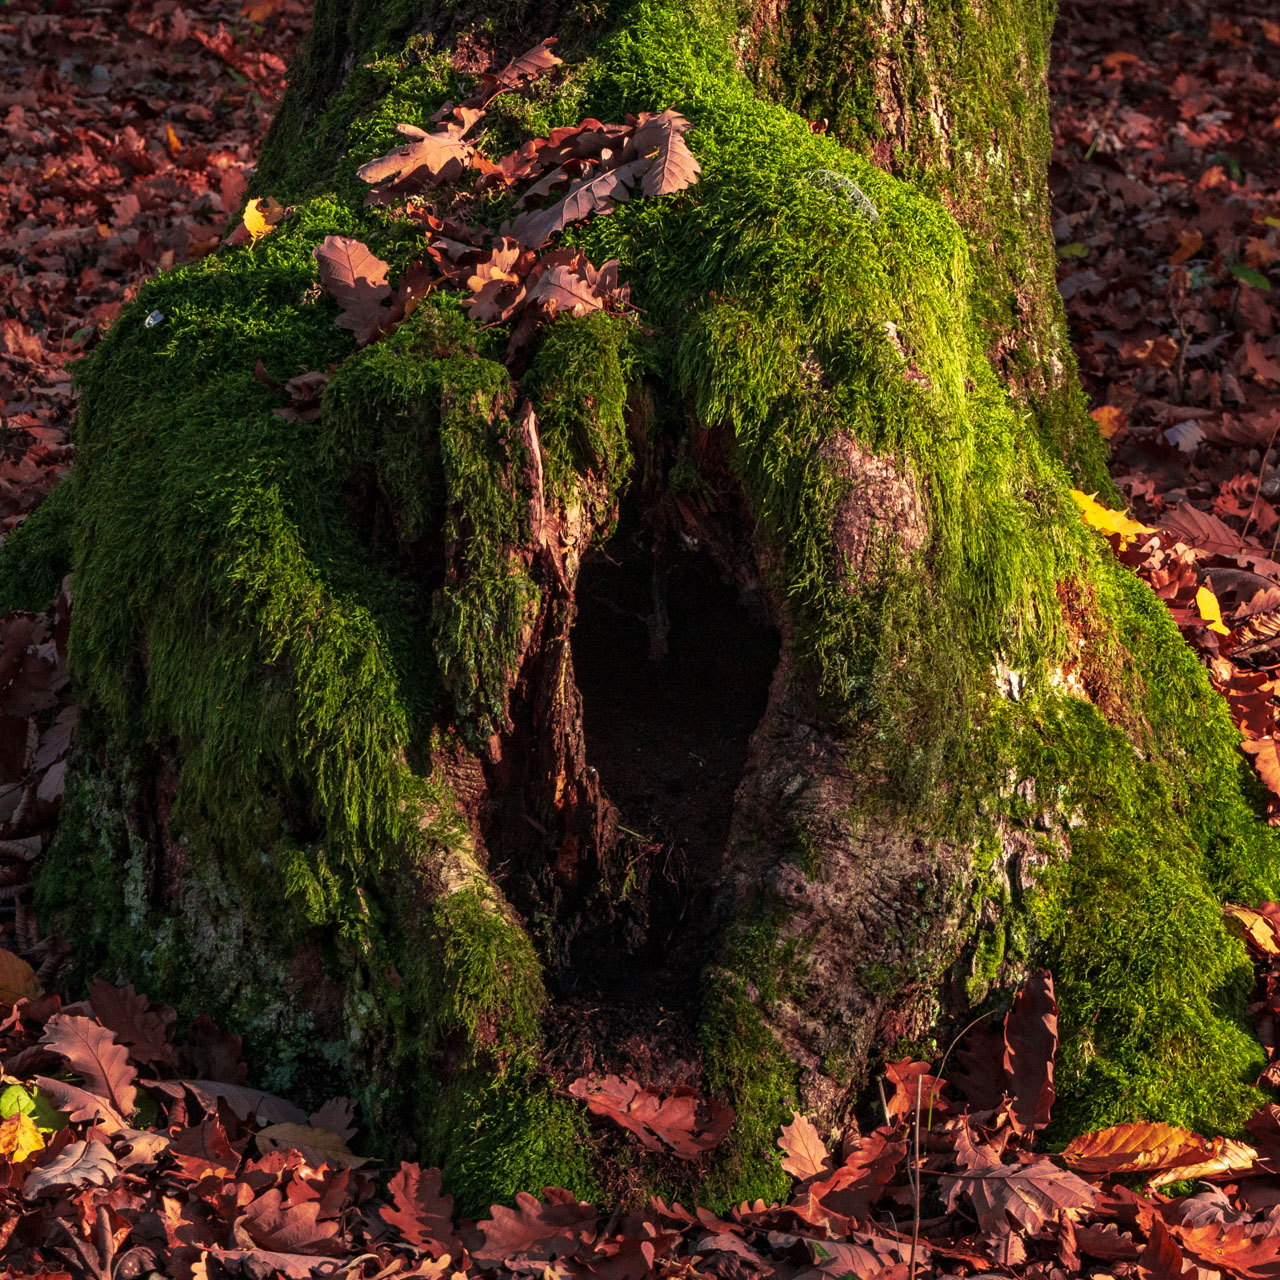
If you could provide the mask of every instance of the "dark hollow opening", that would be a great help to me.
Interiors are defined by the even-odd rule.
[[[584,561],[577,588],[577,615],[571,638],[574,669],[583,707],[586,760],[598,771],[602,790],[618,809],[621,828],[617,857],[647,860],[643,932],[603,928],[587,934],[573,966],[579,981],[616,999],[660,988],[670,1001],[679,987],[692,1000],[707,943],[711,898],[729,831],[735,791],[743,772],[751,736],[763,715],[781,643],[759,586],[742,589],[720,562],[676,532],[657,540],[636,508],[625,505],[618,530],[608,544]],[[746,564],[749,542],[739,537]]]

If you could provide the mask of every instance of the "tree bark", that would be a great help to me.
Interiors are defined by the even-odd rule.
[[[1219,919],[1221,897],[1274,894],[1276,848],[1226,712],[1159,604],[1081,524],[1069,487],[1115,493],[1078,385],[1054,278],[1046,193],[1049,7],[1031,0],[760,0],[750,13],[666,0],[593,7],[323,0],[251,189],[294,206],[292,217],[252,250],[227,251],[151,283],[87,363],[75,437],[72,661],[87,712],[59,836],[40,873],[39,904],[80,946],[82,965],[229,1021],[275,1088],[318,1097],[338,1076],[361,1100],[375,1147],[440,1163],[466,1211],[546,1182],[623,1197],[657,1185],[715,1206],[785,1190],[772,1139],[796,1106],[837,1132],[870,1105],[882,1059],[934,1050],[1036,962],[1053,966],[1063,1006],[1060,1123],[1065,1129],[1145,1115],[1230,1128],[1247,1109],[1261,1052],[1242,1026],[1249,967]],[[685,194],[630,202],[575,233],[593,263],[618,256],[641,316],[556,319],[518,374],[446,293],[361,353],[311,293],[311,248],[329,233],[361,236],[400,271],[424,251],[422,228],[366,209],[354,170],[492,66],[553,34],[566,65],[527,94],[497,98],[486,127],[491,156],[555,125],[674,107],[687,115],[703,179]],[[563,1090],[579,1074],[614,1072],[663,1088],[687,1083],[735,1105],[735,1129],[714,1155],[692,1165],[643,1154],[587,1120]],[[276,380],[333,365],[318,424],[288,422],[252,370],[258,358]]]

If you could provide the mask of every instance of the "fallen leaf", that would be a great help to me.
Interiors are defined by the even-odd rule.
[[[136,1070],[129,1061],[127,1049],[117,1043],[111,1031],[92,1019],[56,1013],[46,1024],[41,1044],[63,1057],[72,1071],[82,1077],[88,1090],[110,1102],[113,1108],[123,1117],[131,1116],[136,1104]]]
[[[384,1222],[398,1230],[404,1240],[438,1259],[450,1254],[456,1245],[456,1236],[453,1226],[453,1198],[441,1192],[441,1174],[439,1169],[422,1170],[419,1165],[405,1162],[388,1184],[394,1206],[382,1206],[378,1213]]]
[[[1010,1118],[1016,1130],[1024,1134],[1031,1134],[1047,1125],[1054,1100],[1054,1059],[1058,1042],[1058,1013],[1052,978],[1048,971],[1041,970],[1026,978],[1005,1021],[1003,1063],[1008,1081]]]
[[[45,1147],[44,1137],[30,1116],[23,1112],[19,1111],[0,1121],[0,1157],[11,1163],[20,1163]]]
[[[1062,1151],[1063,1158],[1068,1165],[1083,1173],[1094,1175],[1153,1172],[1197,1163],[1211,1155],[1211,1145],[1203,1138],[1184,1129],[1156,1122],[1143,1121],[1124,1124],[1077,1137]]]
[[[1108,404],[1100,406],[1090,411],[1090,415],[1097,424],[1101,435],[1106,439],[1111,439],[1118,435],[1127,425],[1127,416],[1124,410],[1118,406]]]
[[[1259,911],[1230,904],[1223,904],[1222,911],[1233,931],[1263,955],[1280,955],[1280,937],[1271,918]]]
[[[796,1178],[803,1181],[831,1171],[833,1164],[829,1151],[812,1122],[797,1111],[793,1111],[791,1124],[782,1126],[778,1145],[784,1154],[782,1168]]]
[[[1197,591],[1195,601],[1200,616],[1206,623],[1209,630],[1225,635],[1230,635],[1230,629],[1224,625],[1219,602],[1213,591],[1208,586],[1200,586]]]
[[[367,1163],[367,1159],[354,1155],[340,1136],[324,1129],[297,1123],[277,1123],[261,1130],[254,1136],[259,1149],[264,1154],[277,1150],[297,1150],[313,1165],[318,1166],[326,1163],[334,1167],[357,1168]]]
[[[115,1157],[104,1143],[95,1139],[88,1142],[78,1141],[68,1144],[57,1157],[45,1166],[36,1168],[27,1177],[23,1187],[24,1197],[31,1199],[48,1190],[59,1190],[66,1187],[107,1186],[114,1180],[118,1167]]]
[[[1120,512],[1113,511],[1096,502],[1096,495],[1088,495],[1078,490],[1070,489],[1070,495],[1080,509],[1084,522],[1105,533],[1119,535],[1125,544],[1138,534],[1156,532],[1152,528],[1131,519]]]
[[[585,1077],[575,1080],[569,1087],[570,1094],[585,1101],[592,1112],[609,1118],[635,1134],[646,1148],[655,1152],[669,1151],[684,1159],[694,1159],[717,1146],[729,1131],[734,1115],[733,1108],[703,1098],[691,1089],[681,1087],[664,1096],[641,1086],[636,1082],[611,1075],[601,1080]]]
[[[0,1004],[11,1005],[24,998],[33,999],[41,995],[42,991],[34,970],[27,962],[8,950],[0,949]]]
[[[359,345],[368,344],[389,315],[384,304],[391,292],[387,279],[388,263],[376,257],[362,242],[348,238],[331,235],[313,250],[313,256],[319,265],[321,282],[326,291],[337,300],[341,309],[337,324],[352,331]]]
[[[482,1243],[471,1250],[473,1258],[483,1266],[497,1266],[518,1255],[545,1261],[570,1253],[581,1243],[594,1241],[597,1227],[597,1212],[593,1206],[576,1200],[569,1192],[556,1188],[546,1188],[547,1200],[541,1202],[528,1193],[517,1193],[515,1207],[491,1206],[491,1217],[476,1224],[483,1237]]]

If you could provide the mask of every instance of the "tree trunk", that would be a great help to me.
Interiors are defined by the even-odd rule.
[[[936,1050],[1034,963],[1053,967],[1063,1008],[1058,1121],[1063,1130],[1144,1115],[1228,1129],[1248,1111],[1262,1053],[1241,1022],[1251,980],[1242,947],[1222,929],[1219,900],[1275,894],[1276,845],[1226,711],[1160,604],[1080,521],[1069,487],[1115,495],[1073,371],[1048,231],[1046,63],[1052,12],[1035,0],[758,0],[753,12],[684,0],[589,6],[323,0],[251,189],[295,207],[271,236],[153,280],[83,367],[72,490],[72,662],[87,712],[58,838],[40,873],[38,904],[78,946],[83,965],[223,1019],[243,1035],[264,1086],[317,1098],[339,1080],[360,1096],[375,1148],[440,1163],[464,1211],[545,1183],[622,1197],[655,1187],[715,1206],[785,1190],[772,1140],[794,1106],[836,1131],[868,1106],[883,1058]],[[549,323],[518,373],[501,363],[507,330],[482,330],[441,290],[387,339],[359,351],[315,291],[311,250],[328,233],[360,237],[398,273],[424,254],[423,226],[366,207],[355,170],[507,57],[552,34],[566,65],[528,90],[494,99],[481,143],[491,158],[556,125],[678,108],[702,179],[681,195],[636,199],[575,229],[574,241],[596,265],[617,256],[640,319],[597,314]],[[688,1083],[735,1106],[735,1128],[714,1155],[692,1164],[652,1156],[588,1121],[563,1090],[579,1074],[612,1072],[663,1088]],[[316,424],[273,416],[282,396],[254,377],[258,360],[274,380],[334,365]],[[497,225],[505,206],[429,191],[438,208]]]

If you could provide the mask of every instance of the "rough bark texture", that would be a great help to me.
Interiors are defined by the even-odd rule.
[[[586,1194],[656,1188],[716,1205],[784,1189],[772,1138],[794,1105],[836,1128],[854,1116],[880,1057],[928,1048],[1036,960],[1054,967],[1064,1008],[1059,1084],[1064,1127],[1147,1115],[1229,1128],[1247,1109],[1260,1052],[1242,1025],[1249,966],[1220,923],[1219,898],[1275,894],[1276,850],[1229,720],[1162,608],[1080,524],[1067,487],[1111,490],[1066,342],[1047,221],[1045,68],[1051,13],[1035,0],[771,0],[746,13],[687,0],[590,7],[324,0],[251,190],[297,208],[253,251],[227,252],[151,283],[83,369],[68,555],[75,572],[72,659],[88,710],[60,837],[41,874],[40,897],[91,967],[234,1024],[272,1086],[304,1095],[349,1080],[381,1145],[440,1162],[465,1211],[549,1182]],[[310,293],[312,247],[327,234],[360,235],[399,272],[423,252],[419,230],[365,207],[355,169],[462,90],[476,69],[556,33],[567,65],[529,96],[497,99],[482,143],[492,154],[578,118],[675,107],[687,114],[703,180],[690,193],[630,203],[576,232],[592,261],[620,257],[645,326],[602,315],[554,322],[517,379],[499,362],[506,334],[478,330],[447,294],[361,353]],[[699,1167],[644,1159],[586,1121],[562,1086],[592,1069],[709,1089],[738,1109],[731,1139]],[[336,363],[318,425],[283,422],[252,371],[258,358],[277,379]]]

